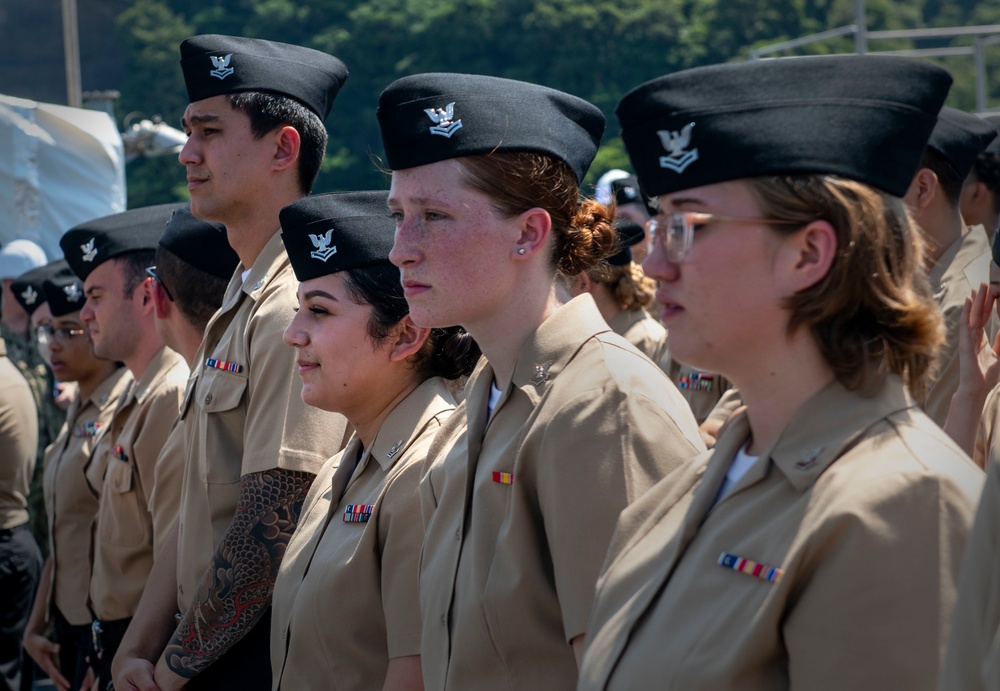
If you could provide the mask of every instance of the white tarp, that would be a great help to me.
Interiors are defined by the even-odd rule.
[[[0,244],[17,239],[29,239],[39,244],[51,260],[63,256],[57,241],[65,231],[83,221],[126,210],[125,161],[121,137],[112,118],[103,112],[42,103],[0,95]]]

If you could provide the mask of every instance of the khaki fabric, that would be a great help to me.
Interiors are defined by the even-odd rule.
[[[98,385],[87,399],[75,398],[68,408],[66,422],[56,440],[47,449],[44,462],[43,490],[49,528],[49,554],[52,560],[51,583],[51,601],[71,625],[88,625],[92,618],[87,606],[93,554],[94,522],[98,511],[99,497],[88,484],[84,472],[96,448],[100,433],[109,423],[121,396],[134,381],[127,367],[120,367]]]
[[[429,689],[573,689],[577,674],[571,640],[585,631],[597,576],[619,512],[667,474],[705,449],[688,405],[653,363],[608,328],[589,295],[581,295],[556,311],[529,338],[518,355],[512,382],[502,395],[489,422],[485,415],[494,371],[483,361],[469,382],[467,400],[445,424],[434,443],[420,490],[426,530],[421,560],[420,592],[423,632],[421,651],[425,685]]]
[[[928,379],[928,389],[922,404],[923,409],[938,425],[943,427],[947,419],[952,397],[958,387],[960,375],[960,360],[958,351],[959,335],[958,326],[965,299],[983,283],[989,284],[989,267],[992,256],[991,249],[984,233],[976,226],[945,250],[928,274],[935,300],[941,309],[945,321],[946,339],[939,355],[937,374]],[[1000,326],[996,314],[991,314],[986,330],[988,342],[992,343]]]
[[[244,282],[242,264],[237,267],[220,309],[209,322],[191,374],[197,378],[183,407],[187,451],[178,539],[178,601],[181,611],[187,610],[217,546],[235,515],[241,476],[277,468],[316,474],[328,458],[344,447],[350,431],[343,417],[308,406],[301,401],[301,380],[297,373],[296,352],[281,339],[297,304],[296,291],[298,287],[278,232],[265,246]],[[242,371],[228,371],[207,365],[209,358],[237,366]]]
[[[435,377],[414,390],[388,415],[369,450],[362,450],[359,438],[354,436],[344,451],[330,459],[317,477],[303,510],[303,517],[288,547],[275,586],[272,608],[271,652],[274,688],[295,691],[312,688],[365,691],[383,688],[389,658],[420,654],[420,619],[416,568],[423,536],[419,495],[420,472],[433,437],[455,406],[444,381]],[[366,523],[347,521],[348,506],[371,505],[371,514]]]
[[[939,669],[956,592],[958,569],[984,475],[912,401],[899,377],[890,377],[873,397],[866,398],[833,382],[808,401],[777,440],[719,502],[715,501],[735,453],[745,444],[750,432],[745,413],[737,416],[714,450],[668,477],[622,515],[598,586],[578,691],[601,689],[745,689],[872,690],[933,688]],[[725,553],[763,566],[740,571],[720,563]],[[773,566],[784,571],[778,581],[765,578]]]
[[[649,358],[655,363],[660,362],[666,355],[666,343],[667,333],[663,326],[646,311],[642,308],[635,310],[622,310],[607,323],[615,333],[621,336]]]
[[[38,438],[38,422],[36,405],[27,381],[7,355],[5,342],[0,338],[0,529],[9,529],[28,523],[27,499],[36,461]]]
[[[991,461],[964,559],[959,586],[959,593],[952,620],[948,646],[939,685],[940,691],[986,691],[1000,688],[1000,464]]]
[[[740,406],[745,405],[738,390],[734,387],[729,387],[721,396],[706,418],[706,419],[723,424],[733,415]]]
[[[713,414],[717,405],[732,385],[727,379],[720,375],[683,364],[672,358],[668,348],[659,362],[660,366],[677,388],[690,406],[698,424],[702,423]]]
[[[113,620],[131,617],[134,613],[153,562],[154,544],[170,531],[176,519],[180,488],[178,483],[171,490],[162,485],[158,493],[158,505],[151,502],[153,487],[180,475],[159,465],[160,454],[178,412],[188,374],[188,368],[182,357],[165,346],[155,356],[140,379],[134,382],[123,396],[106,431],[101,437],[92,464],[103,454],[106,466],[103,474],[95,532],[94,564],[90,587],[91,608],[98,619]]]
[[[1000,385],[991,391],[986,400],[977,430],[973,453],[973,460],[981,467],[986,469],[1000,457],[1000,441],[996,434],[996,428],[1000,411]]]

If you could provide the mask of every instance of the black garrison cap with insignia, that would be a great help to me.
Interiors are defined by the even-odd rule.
[[[14,280],[11,285],[11,291],[19,305],[30,315],[42,304],[47,301],[43,286],[45,279],[61,271],[65,271],[72,275],[72,271],[64,260],[59,259],[37,268],[29,270]]]
[[[126,253],[144,250],[155,250],[166,224],[174,210],[182,205],[173,203],[140,208],[91,220],[78,225],[66,232],[60,240],[60,246],[69,265],[81,280],[85,280],[96,267],[108,260]]]
[[[77,277],[65,263],[63,269],[52,273],[43,280],[43,288],[50,311],[53,317],[60,317],[81,310],[86,300],[84,291],[83,280]]]
[[[616,219],[615,228],[617,239],[617,251],[606,259],[607,263],[613,266],[624,266],[630,264],[633,260],[631,248],[645,239],[645,231],[643,226],[626,219]]]
[[[395,221],[386,205],[388,194],[385,190],[313,195],[302,199],[282,208],[279,215],[282,231],[281,237],[296,277],[301,281],[356,268],[389,263],[389,253],[394,245]]]
[[[928,142],[928,147],[933,148],[944,157],[961,178],[965,178],[971,170],[976,158],[997,136],[997,130],[982,118],[950,107],[946,106],[941,109],[935,126]]]
[[[770,174],[832,174],[865,183],[894,195],[902,197],[911,182],[952,80],[948,72],[931,64],[899,57],[866,55],[785,58],[718,65],[687,70],[648,81],[626,94],[616,108],[628,154],[645,193],[654,196],[710,184]]]
[[[323,119],[328,115],[335,98],[348,76],[347,67],[338,59],[321,51],[294,45],[258,39],[209,34],[190,37],[180,44],[181,64],[189,99],[192,103],[214,96],[247,91],[260,91],[287,96],[303,104]]]
[[[229,244],[226,233],[225,226],[197,218],[191,213],[189,205],[185,204],[173,211],[159,240],[159,245],[174,254],[181,260],[197,269],[214,276],[228,281],[232,276],[239,262],[239,257]]]
[[[605,128],[605,119],[599,109],[583,99],[540,85],[488,76],[444,73],[428,73],[405,77],[390,84],[380,95],[377,114],[387,161],[391,169],[400,170],[454,158],[498,151],[528,151],[550,155],[567,163],[580,183],[593,160]]]

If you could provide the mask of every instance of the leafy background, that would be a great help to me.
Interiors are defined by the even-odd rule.
[[[384,187],[387,179],[372,163],[382,150],[374,113],[379,92],[395,78],[416,72],[443,71],[483,73],[541,83],[582,96],[600,107],[609,119],[608,131],[587,182],[611,167],[627,167],[613,111],[618,99],[633,86],[660,74],[695,66],[748,58],[751,48],[853,23],[855,0],[79,0],[84,89],[119,89],[118,121],[130,113],[158,114],[175,126],[187,104],[176,51],[180,40],[195,33],[227,33],[296,43],[336,54],[352,72],[327,121],[331,137],[316,192]],[[0,0],[0,38],[19,59],[0,67],[0,92],[57,102],[66,100],[60,75],[39,80],[35,73],[48,64],[51,76],[60,74],[62,59],[58,0]],[[869,30],[1000,24],[1000,3],[977,0],[868,0],[866,16]],[[172,156],[137,161],[128,165],[129,207],[185,199],[183,170]],[[972,56],[941,59],[956,79],[948,104],[971,111],[975,105]],[[987,49],[989,105],[1000,109],[1000,47]],[[815,44],[799,52],[852,52],[853,40],[848,37]],[[915,47],[908,40],[871,42],[871,51]],[[949,44],[942,41],[922,41],[917,48]]]

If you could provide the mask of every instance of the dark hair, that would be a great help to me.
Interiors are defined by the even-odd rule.
[[[327,132],[321,119],[312,111],[294,99],[285,96],[263,92],[249,91],[226,94],[227,101],[233,109],[246,115],[249,119],[251,132],[256,140],[282,126],[291,126],[297,130],[301,138],[298,162],[299,185],[303,194],[309,194],[321,167],[327,144]]]
[[[119,255],[113,258],[118,264],[122,272],[123,292],[125,298],[130,299],[135,290],[147,277],[146,268],[153,264],[155,254],[154,250],[138,250]]]
[[[196,328],[203,331],[211,318],[221,305],[228,285],[227,281],[195,267],[181,259],[174,253],[161,246],[156,250],[155,257],[156,273],[174,298],[174,303],[183,316]]]
[[[552,234],[554,238],[552,261],[557,270],[568,276],[573,276],[589,269],[615,251],[617,238],[614,228],[614,209],[590,199],[580,199],[576,178],[569,166],[562,160],[535,152],[512,152],[507,151],[457,158],[468,173],[468,186],[490,197],[497,212],[511,218],[536,206],[548,212],[552,220]]]
[[[926,147],[918,167],[929,169],[934,172],[938,179],[938,185],[948,202],[957,208],[965,177],[960,175],[946,157],[937,150],[929,146]]]
[[[977,180],[985,185],[991,194],[994,211],[1000,211],[1000,155],[992,152],[983,152],[978,155],[973,168],[973,172]]]
[[[384,263],[346,271],[346,286],[351,299],[358,305],[366,304],[372,306],[372,313],[366,328],[368,337],[376,344],[388,337],[392,330],[409,312],[403,291],[399,269],[391,264]],[[480,356],[479,346],[462,327],[434,328],[420,350],[411,357],[411,364],[423,380],[437,376],[447,379],[454,379],[471,374]]]
[[[756,177],[746,181],[766,218],[800,223],[772,226],[777,233],[788,234],[797,232],[805,225],[817,219],[828,221],[837,233],[838,251],[824,279],[786,299],[790,312],[789,333],[802,326],[811,330],[827,363],[839,382],[851,391],[859,389],[891,372],[903,378],[916,398],[923,399],[927,376],[932,370],[944,336],[943,319],[934,299],[923,265],[926,246],[902,200],[864,184],[829,174]]]

